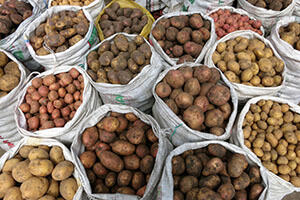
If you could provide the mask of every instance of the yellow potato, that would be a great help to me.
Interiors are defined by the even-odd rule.
[[[19,187],[12,187],[8,189],[3,199],[4,200],[23,200],[22,197],[22,195]]]
[[[49,157],[49,155],[47,151],[43,149],[39,148],[36,148],[32,149],[29,153],[28,158],[29,160],[42,159],[48,159]]]
[[[300,177],[298,176],[293,176],[295,177],[291,177],[291,183],[296,187],[300,187]]]
[[[76,180],[73,178],[69,178],[65,180],[63,180],[60,184],[60,193],[63,198],[67,200],[72,200],[74,196],[75,195],[78,188],[78,186]]]
[[[278,168],[279,173],[280,173],[284,175],[289,174],[291,170],[289,166],[284,164],[285,165],[279,165]]]
[[[21,184],[20,189],[22,194],[22,198],[27,199],[38,199],[45,195],[47,191],[49,186],[49,183],[47,179],[43,177],[32,177],[30,178]]]
[[[47,176],[51,174],[53,170],[54,166],[52,162],[50,160],[44,159],[36,159],[31,161],[30,161],[29,165],[29,169],[30,173],[36,176]]]
[[[21,156],[22,157],[26,159],[26,157],[27,159],[30,152],[34,147],[32,146],[26,145],[24,146],[23,146],[20,148],[19,153]]]
[[[252,70],[249,68],[245,70],[241,73],[241,80],[247,82],[251,80],[253,76]]]
[[[56,165],[52,172],[52,178],[57,181],[61,181],[66,179],[70,177],[73,174],[74,170],[74,166],[72,162],[68,161],[63,161]]]
[[[218,53],[222,53],[224,50],[225,52],[225,50],[227,46],[225,42],[220,42],[217,46],[217,48],[216,48],[218,52]]]
[[[15,180],[20,183],[21,183],[32,177],[32,175],[29,170],[29,160],[25,160],[25,161],[18,162],[12,170],[12,175]]]
[[[12,159],[7,160],[4,165],[2,169],[2,172],[12,172],[12,170],[16,165],[16,164],[20,162],[20,160],[16,158],[12,158]]]
[[[56,181],[52,179],[50,179],[49,182],[49,187],[47,193],[47,194],[52,196],[54,197],[58,197],[59,195],[59,183]]]
[[[1,175],[0,173],[0,198],[3,198],[5,195],[8,189],[14,186],[15,184],[15,182],[13,178],[10,174],[6,173],[2,173]]]
[[[65,160],[62,149],[58,146],[53,146],[51,149],[49,155],[50,153],[50,160],[56,164],[57,164]]]

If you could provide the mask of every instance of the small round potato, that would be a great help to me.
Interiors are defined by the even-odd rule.
[[[61,181],[66,179],[70,177],[73,174],[74,170],[74,166],[72,162],[68,161],[63,161],[56,165],[52,172],[52,178],[57,181]]]

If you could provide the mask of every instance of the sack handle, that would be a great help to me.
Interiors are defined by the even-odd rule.
[[[54,65],[52,69],[51,69],[53,72],[54,73],[56,68],[60,65],[57,61],[57,58],[54,51],[47,45],[45,41],[43,42],[43,46],[52,56],[55,64],[56,63],[56,65]]]

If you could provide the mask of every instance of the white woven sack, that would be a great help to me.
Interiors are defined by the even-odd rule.
[[[209,49],[214,43],[215,42],[217,37],[215,32],[214,21],[208,15],[204,15],[204,14],[198,11],[194,11],[192,12],[175,12],[166,14],[162,16],[155,21],[152,26],[152,29],[156,26],[157,22],[161,19],[168,18],[175,16],[189,15],[196,14],[196,13],[201,15],[204,19],[209,20],[211,24],[210,37],[210,38],[203,47],[202,51],[198,57],[195,61],[195,63],[200,63]],[[153,36],[151,30],[149,39],[152,43],[154,47],[154,48],[161,57],[165,67],[167,68],[171,67],[176,64],[179,59],[180,58],[170,58],[164,51]]]
[[[282,89],[279,93],[279,97],[286,99],[288,99],[293,102],[295,103],[299,103],[300,101],[300,86],[299,82],[300,76],[300,51],[299,51],[295,49],[288,43],[281,39],[279,33],[279,28],[283,26],[288,26],[289,23],[294,22],[300,22],[300,18],[295,16],[287,16],[283,18],[272,28],[272,29],[271,33],[268,39],[270,40],[280,55],[281,55],[285,62],[286,66],[286,82]]]
[[[300,16],[300,0],[295,0],[296,2],[295,9],[293,15]]]
[[[72,154],[75,160],[76,167],[80,170],[83,182],[83,186],[90,199],[111,200],[111,199],[118,200],[139,200],[137,199],[146,200],[156,200],[156,188],[159,181],[161,177],[161,172],[162,172],[165,159],[170,151],[172,150],[172,146],[165,136],[164,131],[159,126],[155,119],[149,115],[145,114],[137,109],[127,106],[122,105],[118,105],[106,104],[94,111],[91,115],[87,117],[84,123],[79,134],[75,138],[72,144],[71,149]],[[159,147],[154,167],[147,185],[145,193],[142,199],[135,195],[115,194],[93,194],[86,172],[78,156],[83,153],[85,148],[81,141],[81,135],[85,129],[94,126],[111,111],[121,113],[134,113],[139,119],[148,124],[152,127],[154,133],[159,139]]]
[[[31,82],[27,83],[23,91],[19,96],[16,109],[15,110],[15,118],[17,125],[17,127],[21,135],[24,136],[43,138],[55,138],[60,141],[68,144],[72,143],[73,139],[83,123],[83,119],[91,113],[96,109],[102,104],[98,94],[96,90],[92,86],[89,81],[87,75],[84,70],[79,67],[67,66],[61,66],[54,69],[44,72],[35,77],[43,77],[50,74],[56,74],[64,72],[68,72],[71,68],[76,68],[84,78],[84,82],[83,101],[81,105],[76,112],[72,120],[66,123],[64,127],[55,128],[40,130],[33,132],[27,130],[26,118],[24,114],[19,107],[23,102],[26,93],[26,89],[31,85]]]
[[[171,68],[167,69],[160,74],[156,82],[153,87],[152,91],[155,99],[155,103],[152,109],[153,115],[158,122],[162,128],[166,128],[170,129],[170,133],[169,138],[172,143],[176,146],[189,142],[196,142],[206,140],[225,140],[229,138],[231,134],[232,128],[237,114],[238,98],[236,93],[233,88],[230,84],[228,80],[227,80],[222,77],[220,83],[225,85],[229,87],[231,95],[232,111],[223,135],[219,136],[213,135],[215,134],[206,133],[194,130],[189,127],[172,111],[156,93],[155,90],[156,85],[165,77],[168,71],[177,69],[184,66],[188,66],[193,67],[198,66],[201,64],[185,63],[184,64],[178,65]]]
[[[145,66],[141,72],[126,85],[105,83],[98,83],[92,80],[90,76],[87,76],[94,87],[99,93],[102,99],[105,104],[119,104],[131,106],[139,109],[145,111],[150,108],[151,108],[154,102],[151,89],[157,78],[162,69],[162,65],[159,56],[154,49],[148,42],[145,38],[144,40],[151,49],[152,55],[150,61],[150,65]],[[92,51],[97,50],[102,43],[106,41],[112,41],[119,33],[117,33],[104,40],[89,51],[88,53]],[[132,35],[124,33],[122,33],[128,40],[132,41],[136,35]],[[88,68],[86,56],[84,58],[85,67],[84,65],[85,70],[89,69]]]
[[[23,65],[11,54],[4,50],[0,50],[0,51],[5,53],[9,58],[11,60],[18,64],[19,69],[21,74],[19,83],[17,87],[16,87],[5,96],[0,98],[0,148],[4,149],[6,151],[15,146],[15,143],[19,141],[21,139],[21,135],[18,133],[16,123],[14,117],[15,106],[17,105],[18,96],[19,94],[22,90],[28,80],[27,79],[27,72]]]
[[[151,12],[155,11],[160,10],[166,7],[165,1],[167,0],[133,0],[137,3],[145,8],[150,12]]]
[[[229,6],[221,6],[223,7],[218,7],[211,11],[207,14],[208,16],[213,13],[219,10],[219,9],[226,10],[231,10],[229,11],[233,13],[237,13],[239,14],[248,16],[249,18],[253,20],[257,20],[257,19],[246,11],[242,9],[236,8]],[[262,36],[266,35],[265,34],[265,32],[263,26],[261,26],[260,29],[262,32]]]
[[[105,0],[94,0],[93,2],[86,6],[80,7],[88,11],[92,17],[94,21],[96,19],[98,15],[104,7],[105,2],[103,1]],[[52,7],[51,5],[53,1],[54,0],[49,0],[48,3],[48,8]]]
[[[173,194],[174,190],[173,186],[172,163],[172,158],[175,156],[179,155],[188,150],[195,149],[203,148],[209,145],[210,144],[219,144],[226,148],[229,151],[245,155],[250,166],[255,165],[259,167],[260,167],[260,171],[263,183],[265,187],[258,200],[263,200],[265,199],[268,188],[269,183],[266,171],[261,165],[260,163],[254,160],[252,156],[248,154],[240,148],[232,144],[226,142],[220,141],[216,141],[212,140],[214,141],[209,141],[193,143],[187,143],[180,146],[173,150],[168,156],[166,160],[161,180],[158,186],[158,196],[157,200],[173,199]]]
[[[167,13],[175,12],[180,11],[200,11],[203,13],[208,13],[212,10],[222,6],[230,6],[233,4],[234,0],[221,0],[223,1],[217,0],[204,0],[206,1],[200,0],[181,0],[169,1],[165,0],[167,7],[164,11]]]
[[[65,158],[65,160],[67,160],[73,163],[75,167],[75,162],[73,158],[69,149],[61,143],[56,140],[52,139],[41,139],[29,137],[24,137],[26,138],[21,139],[11,150],[6,152],[0,159],[0,169],[2,169],[4,165],[7,160],[13,158],[19,151],[22,146],[29,145],[35,146],[44,145],[52,147],[53,146],[58,146],[63,150],[63,154]],[[78,168],[74,167],[74,171],[73,175],[77,182],[78,186],[77,192],[76,192],[74,197],[73,200],[86,200],[86,199],[85,197],[84,199],[82,182]]]
[[[251,4],[246,0],[238,0],[238,6],[245,10],[252,15],[257,19],[261,21],[263,25],[266,30],[266,32],[269,32],[271,29],[276,23],[281,18],[285,16],[291,16],[293,13],[295,8],[296,2],[296,0],[293,0],[291,4],[288,7],[281,11],[276,11],[269,9],[262,8],[255,6],[254,6]]]
[[[257,87],[240,84],[234,83],[230,83],[236,91],[238,95],[239,100],[246,100],[257,96],[268,95],[273,96],[277,95],[280,90],[282,89],[285,84],[286,78],[286,65],[282,74],[283,80],[281,86],[273,87]],[[277,57],[281,59],[282,59],[274,47],[271,42],[266,39],[258,34],[252,31],[236,31],[234,32],[229,34],[225,36],[216,42],[212,47],[207,54],[205,58],[205,64],[211,67],[214,67],[219,70],[219,71],[224,79],[228,80],[221,70],[215,66],[212,60],[212,56],[217,46],[220,42],[225,42],[228,40],[233,39],[239,36],[244,37],[249,39],[256,38],[264,42],[266,46],[271,48],[273,50],[273,54]]]
[[[288,104],[293,112],[300,114],[300,107],[297,105],[288,100],[282,99],[282,98],[267,96],[261,96],[249,100],[245,105],[240,113],[236,123],[234,134],[233,133],[232,138],[230,138],[231,142],[239,146],[246,152],[254,158],[257,162],[261,163],[260,159],[247,147],[244,144],[244,137],[243,133],[242,126],[245,116],[249,110],[251,104],[254,104],[261,100],[271,100],[280,103]],[[267,170],[267,174],[270,182],[268,194],[268,198],[266,199],[281,199],[286,195],[291,193],[294,191],[300,192],[300,188],[295,187],[295,186],[288,182],[282,179],[278,176],[274,174],[265,168],[265,170]]]
[[[46,71],[54,67],[62,65],[73,65],[82,64],[83,62],[82,58],[86,54],[89,49],[99,42],[98,34],[92,18],[88,11],[77,6],[56,6],[48,9],[40,16],[33,21],[29,26],[25,32],[23,36],[29,51],[34,60],[35,60],[40,64],[45,67]],[[62,11],[66,10],[75,11],[75,12],[80,10],[82,9],[86,17],[90,23],[88,31],[84,38],[74,45],[70,47],[65,51],[59,53],[55,53],[49,48],[50,54],[42,56],[37,55],[35,51],[29,41],[30,37],[34,32],[37,27],[53,14]]]
[[[15,31],[15,32],[4,38],[4,39],[0,40],[0,48],[1,48],[13,54],[18,60],[22,61],[26,61],[32,58],[26,46],[25,42],[23,38],[23,34],[30,23],[42,13],[44,6],[43,5],[39,5],[35,0],[21,0],[27,3],[30,3],[33,8],[32,13],[32,15],[21,23]]]

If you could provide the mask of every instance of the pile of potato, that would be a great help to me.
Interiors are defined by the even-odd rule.
[[[264,166],[273,173],[278,175],[285,180],[290,182],[297,187],[300,187],[300,115],[290,110],[289,105],[275,102],[271,100],[260,100],[255,104],[251,104],[250,108],[245,117],[243,124],[244,144],[256,154],[261,159]]]
[[[128,40],[123,34],[119,34],[111,41],[105,41],[99,46],[98,50],[92,51],[88,54],[87,59],[87,64],[89,69],[87,71],[90,76],[95,82],[100,83],[125,84],[128,84],[134,77],[138,75],[145,66],[150,64],[150,61],[152,54],[150,47],[145,41],[142,36],[136,36],[133,41]]]
[[[300,32],[300,24],[297,22],[292,22],[287,25],[289,26],[283,27],[285,26],[280,27],[279,32],[280,38],[286,42],[293,46],[294,49],[299,50],[300,50],[300,38],[299,40]]]
[[[292,2],[294,0],[247,0],[249,3],[255,6],[267,9],[270,9],[275,11],[279,11],[283,10],[289,6]]]
[[[226,150],[221,144],[211,144],[204,148],[186,151],[180,155],[172,157],[172,170],[174,185],[174,189],[173,200],[206,200],[210,199],[217,200],[231,200],[229,199],[243,200],[248,199],[253,200],[258,199],[264,188],[259,168],[256,166],[249,166],[245,156],[241,154],[234,153]]]
[[[19,69],[19,68],[18,64],[13,61],[10,60],[4,52],[0,52],[0,97],[2,97],[6,95],[12,90],[19,85],[21,73]]]
[[[158,139],[155,135],[151,127],[139,119],[132,113],[123,114],[111,112],[110,115],[105,117],[94,126],[86,129],[82,135],[82,142],[85,147],[85,151],[80,156],[81,162],[86,170],[86,172],[94,193],[118,193],[136,195],[143,197],[147,184],[149,180],[155,163],[155,159],[158,151]]]
[[[25,146],[21,147],[18,154],[5,162],[0,175],[0,199],[9,200],[35,199],[46,200],[72,200],[78,188],[77,180],[73,177],[74,167],[73,163],[65,160],[62,150],[59,146],[55,146],[51,147],[43,145],[37,147],[31,146]]]
[[[210,38],[210,33],[211,25],[209,21],[204,19],[200,14],[194,14],[189,16],[185,15],[177,16],[172,16],[174,17],[160,19],[152,30],[152,35],[157,41],[160,46],[164,51],[170,58],[179,58],[178,63],[191,62],[195,60],[200,54],[205,44]]]
[[[156,85],[155,92],[179,118],[183,120],[192,129],[199,131],[211,133],[218,136],[224,134],[227,123],[232,111],[232,107],[230,103],[231,96],[230,89],[227,87],[217,83],[220,79],[220,75],[217,69],[212,68],[202,65],[203,66],[192,67],[181,67],[176,70],[170,70],[161,82]]]
[[[233,10],[233,12],[228,9],[220,9],[215,12],[210,14],[209,16],[213,18],[215,25],[216,35],[217,33],[218,39],[219,39],[228,34],[235,31],[240,30],[251,30],[261,35],[263,34],[261,30],[259,29],[263,26],[262,25],[261,21],[253,19],[250,19],[247,15],[243,15],[235,12]]]
[[[19,25],[25,20],[32,15],[32,6],[28,3],[22,1],[12,0],[8,0],[10,1],[6,1],[1,5],[0,10],[0,39],[2,39],[14,32],[15,32]]]
[[[54,75],[54,74],[47,75],[41,79],[41,77],[35,78],[31,81],[31,86],[28,87],[23,103],[19,107],[21,111],[25,114],[27,125],[27,130],[34,131],[52,128],[57,127],[64,127],[65,124],[73,118],[76,112],[82,103],[83,99],[84,81],[83,77],[74,67],[68,72],[66,72]]]
[[[54,0],[51,2],[51,6],[66,5],[79,6],[83,7],[81,6],[87,6],[93,2],[95,1],[93,0]]]
[[[145,14],[138,8],[120,8],[120,7],[119,3],[115,2],[110,6],[108,8],[104,9],[104,13],[101,17],[99,24],[102,30],[104,37],[105,38],[106,38],[116,33],[123,32],[130,34],[140,34],[144,27],[148,22],[148,18],[146,14]]]
[[[251,86],[260,87],[275,87],[281,85],[283,80],[282,73],[284,69],[284,62],[280,59],[275,56],[272,49],[264,44],[265,43],[260,40],[256,38],[249,39],[244,37],[239,36],[234,39],[231,39],[225,42],[220,42],[217,46],[215,51],[212,56],[213,63],[221,70],[230,82]]]
[[[83,11],[84,10],[76,11],[61,11],[54,14],[43,23],[40,24],[32,34],[30,38],[30,42],[37,55],[41,56],[50,54],[50,51],[57,53],[65,51],[70,47],[74,45],[84,38],[87,33],[89,29],[90,24]]]

